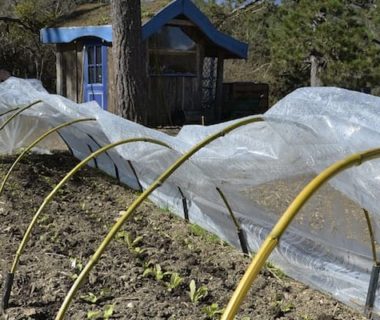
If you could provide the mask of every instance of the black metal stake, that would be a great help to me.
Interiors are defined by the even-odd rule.
[[[372,267],[372,270],[368,289],[365,307],[365,313],[369,319],[372,317],[372,312],[376,296],[376,292],[377,290],[379,277],[380,269],[380,265],[376,264]]]
[[[4,287],[4,289],[1,303],[0,308],[1,313],[5,313],[3,312],[8,308],[9,302],[10,297],[13,283],[14,279],[14,273],[7,273],[5,280]]]
[[[178,189],[180,193],[182,200],[184,215],[184,219],[188,222],[190,221],[189,218],[187,202],[187,200],[182,191],[180,187],[178,187]]]
[[[227,209],[236,228],[241,248],[243,253],[247,255],[249,254],[248,247],[246,239],[244,232],[241,228],[240,224],[238,220],[235,216],[230,205],[227,200],[227,199],[224,194],[220,188],[216,187],[217,192],[218,192],[222,199]]]
[[[115,171],[115,175],[119,183],[120,182],[121,182],[118,168],[114,161],[107,151],[105,151],[105,153],[109,159],[110,159],[114,166]],[[91,136],[93,135],[87,134],[88,137],[97,145],[99,149],[102,148],[100,144],[96,141],[96,139]]]
[[[239,241],[240,241],[241,248],[244,254],[249,255],[249,253],[246,238],[243,230],[239,228],[237,232],[238,232]]]
[[[71,155],[74,156],[74,153],[72,149],[65,139],[63,137],[61,133],[60,134],[58,130],[57,133],[60,137],[67,147]]]
[[[136,171],[133,165],[132,164],[131,160],[127,160],[128,163],[137,181],[138,185],[140,189],[140,192],[143,192],[144,191],[139,179]]]
[[[119,182],[121,182],[118,168],[116,164],[114,163],[115,174],[118,181]]]
[[[98,169],[99,168],[98,165],[97,160],[95,157],[93,160],[96,168]],[[91,155],[93,152],[93,151],[90,145],[88,143],[87,145],[90,152]]]

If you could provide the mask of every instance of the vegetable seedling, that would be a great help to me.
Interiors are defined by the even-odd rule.
[[[161,266],[158,264],[154,264],[156,265],[152,268],[148,267],[144,270],[143,275],[143,277],[154,276],[154,277],[157,281],[161,281],[167,275],[172,273],[168,272],[162,272]]]
[[[88,293],[84,295],[80,296],[81,299],[89,303],[94,304],[98,303],[100,300],[105,299],[110,297],[110,291],[107,289],[102,289],[100,292],[100,294],[98,296],[91,292]]]
[[[212,304],[203,308],[202,307],[202,312],[206,314],[209,319],[214,319],[219,318],[219,317],[222,313],[223,315],[224,309],[218,307],[220,306],[216,303],[212,303]]]
[[[169,292],[173,290],[179,286],[183,281],[183,279],[178,273],[174,272],[172,272],[170,277],[170,281],[167,283],[166,284],[167,288]]]
[[[87,319],[100,319],[107,320],[111,318],[114,312],[114,304],[110,305],[106,305],[103,310],[94,310],[88,311],[87,315]]]
[[[77,279],[78,275],[79,275],[83,268],[83,264],[79,258],[77,258],[73,257],[75,258],[70,258],[71,266],[72,270],[73,268],[73,273],[70,274],[70,278],[73,280]]]
[[[208,294],[208,290],[207,286],[203,285],[198,288],[197,288],[194,280],[191,280],[189,286],[189,290],[190,288],[189,294],[191,301],[195,304],[197,304],[201,299],[205,298]]]
[[[143,240],[143,236],[138,236],[134,239],[133,240],[129,232],[125,231],[121,231],[117,233],[116,238],[117,239],[121,241],[127,245],[129,251],[133,254],[138,255],[136,256],[143,254],[146,250],[147,249],[142,249],[139,245],[142,241]]]

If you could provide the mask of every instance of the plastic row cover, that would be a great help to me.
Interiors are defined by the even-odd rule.
[[[191,222],[195,222],[236,246],[240,246],[236,230],[216,187],[224,192],[247,237],[249,250],[256,251],[274,224],[293,199],[312,178],[330,164],[353,153],[380,146],[380,98],[337,88],[306,88],[297,90],[280,101],[265,114],[265,122],[251,124],[240,128],[206,146],[181,167],[151,196],[151,200],[183,217],[183,205],[179,186],[186,197]],[[362,310],[365,301],[371,269],[373,264],[368,230],[362,207],[370,212],[376,239],[380,244],[380,211],[376,201],[380,186],[380,161],[374,160],[339,174],[312,197],[283,236],[271,259],[289,275],[314,287],[330,293],[340,300]],[[60,134],[78,159],[82,159],[100,146],[123,139],[135,137],[149,137],[161,140],[171,146],[171,150],[153,144],[138,142],[119,147],[99,157],[97,163],[100,168],[137,190],[140,186],[127,160],[133,164],[141,184],[145,188],[177,158],[201,140],[231,123],[224,123],[212,126],[185,126],[175,138],[105,112],[94,103],[77,104],[60,96],[48,94],[38,82],[11,78],[0,85],[0,114],[15,107],[26,105],[38,99],[43,101],[24,112],[0,133],[0,153],[12,153],[27,145],[48,128],[73,119],[95,117],[96,121],[82,122],[61,130]],[[374,309],[380,311],[380,294]]]

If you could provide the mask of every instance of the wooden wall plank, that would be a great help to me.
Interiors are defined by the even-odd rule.
[[[149,115],[149,123],[152,125],[167,125],[180,124],[186,119],[182,118],[187,115],[193,118],[195,114],[200,120],[201,114],[201,106],[198,91],[199,86],[197,77],[175,76],[154,76],[149,78],[150,96],[150,100],[152,104],[152,111]]]
[[[56,75],[57,79],[56,84],[56,90],[57,94],[64,96],[66,96],[65,83],[65,73],[63,57],[62,50],[62,45],[58,44],[56,46]]]

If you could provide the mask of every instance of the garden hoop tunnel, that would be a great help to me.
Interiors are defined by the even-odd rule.
[[[0,307],[0,310],[4,310],[7,309],[13,283],[15,273],[17,269],[18,263],[28,241],[30,237],[32,231],[39,217],[43,210],[52,200],[55,195],[66,182],[78,171],[90,161],[110,149],[121,145],[136,142],[146,142],[162,146],[171,149],[167,144],[158,140],[154,139],[141,137],[142,138],[132,138],[121,140],[117,142],[109,144],[99,149],[92,153],[84,159],[71,170],[53,189],[45,198],[43,202],[35,214],[27,229],[19,246],[15,255],[10,272],[6,276],[4,287],[3,295]]]
[[[51,134],[61,129],[80,122],[91,121],[96,121],[96,119],[94,118],[81,118],[83,119],[78,119],[66,122],[62,124],[50,129],[44,133],[35,140],[27,147],[24,149],[13,163],[6,174],[0,186],[0,195],[1,195],[4,189],[6,183],[9,178],[11,173],[15,167],[27,153],[29,151],[36,145],[40,142],[46,138]]]
[[[68,292],[62,305],[57,314],[55,320],[62,320],[70,304],[73,299],[75,294],[79,287],[92,269],[116,234],[124,223],[150,194],[161,185],[185,162],[198,151],[213,141],[240,127],[253,123],[264,121],[264,118],[256,116],[244,119],[236,122],[213,134],[207,137],[199,143],[194,146],[180,157],[171,165],[135,200],[122,215],[113,226],[109,232],[81,272]]]
[[[380,158],[380,147],[351,155],[341,160],[336,162],[325,169],[316,177],[304,187],[304,189],[300,192],[280,218],[262,244],[235,290],[220,320],[233,320],[239,309],[250,288],[269,256],[278,244],[281,237],[297,214],[303,206],[318,189],[326,182],[339,173],[354,166],[358,166],[367,161]],[[369,229],[372,224],[369,223]]]
[[[17,111],[9,117],[0,127],[0,131],[4,129],[13,119],[23,112],[35,105],[39,103],[42,103],[42,100],[38,100],[24,107],[11,110],[10,110],[4,114],[6,114],[13,111]],[[4,115],[3,113],[2,115]]]

